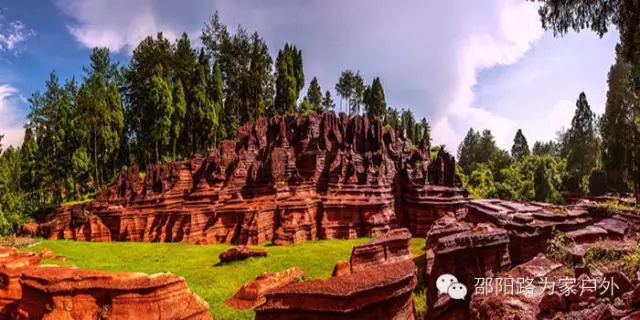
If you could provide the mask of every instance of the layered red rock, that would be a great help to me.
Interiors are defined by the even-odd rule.
[[[381,237],[359,246],[354,247],[350,263],[340,261],[334,270],[334,276],[324,280],[312,280],[293,283],[271,290],[265,294],[265,302],[256,308],[256,319],[399,319],[414,319],[412,293],[417,284],[416,267],[410,257],[409,250],[410,232],[405,229],[396,229]]]
[[[306,273],[297,267],[293,267],[280,272],[265,272],[261,274],[254,280],[244,285],[230,298],[225,301],[226,304],[232,307],[240,309],[252,309],[266,301],[265,294],[271,290],[296,282],[302,281]]]
[[[97,318],[108,319],[211,319],[207,303],[189,291],[184,279],[171,274],[160,274],[148,275],[140,273],[120,273],[96,271],[69,267],[43,266],[26,269],[21,278],[22,297],[18,305],[15,318],[20,319],[80,319],[92,315]]]
[[[40,258],[51,257],[53,253],[45,251],[41,254],[21,252],[14,248],[0,247],[0,276],[2,283],[0,290],[0,319],[83,319],[87,318],[110,319],[212,319],[207,303],[191,292],[182,278],[168,273],[149,275],[141,273],[125,273],[97,271],[70,267],[44,266],[39,265]]]
[[[426,282],[427,288],[428,318],[433,319],[445,319],[454,318],[460,315],[465,316],[468,309],[467,302],[452,299],[446,294],[438,294],[436,283],[437,278],[444,274],[453,274],[459,283],[463,284],[468,288],[473,288],[475,278],[491,277],[499,272],[508,270],[512,267],[509,252],[509,236],[507,231],[488,223],[481,223],[470,228],[465,222],[455,223],[451,221],[444,221],[436,224],[442,226],[438,233],[447,234],[438,238],[436,244],[429,246],[427,251]],[[458,232],[448,232],[447,230],[461,230]]]
[[[455,159],[442,150],[432,161],[426,143],[421,143],[417,148],[393,129],[385,129],[377,117],[309,113],[304,116],[278,116],[246,124],[238,129],[237,140],[224,140],[206,156],[196,155],[188,160],[148,166],[144,175],[136,165],[124,171],[91,202],[42,211],[37,214],[37,235],[52,239],[71,239],[91,241],[148,241],[169,242],[259,244],[270,241],[276,244],[287,244],[316,239],[349,238],[381,235],[399,226],[409,227],[414,235],[424,236],[432,222],[444,215],[454,215],[464,211],[467,195],[455,173]],[[34,233],[34,226],[24,229]]]
[[[41,256],[33,253],[19,252],[16,248],[6,247],[0,247],[0,279],[2,279],[0,289],[0,319],[9,319],[14,312],[22,296],[22,288],[20,282],[22,274],[28,267],[40,264]]]

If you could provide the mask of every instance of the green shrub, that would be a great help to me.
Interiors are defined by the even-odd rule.
[[[571,255],[569,251],[569,240],[565,237],[564,233],[554,229],[552,234],[552,238],[547,242],[547,246],[546,253],[548,257],[553,259],[566,265],[572,265]]]

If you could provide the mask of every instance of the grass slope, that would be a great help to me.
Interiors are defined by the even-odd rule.
[[[365,238],[352,240],[329,240],[313,241],[291,246],[259,246],[268,250],[269,256],[265,258],[254,258],[229,264],[215,266],[219,262],[218,255],[230,246],[225,244],[211,245],[192,245],[176,243],[145,243],[129,242],[99,243],[43,240],[39,245],[25,250],[38,252],[45,248],[52,250],[55,254],[67,257],[66,262],[54,261],[45,261],[44,263],[71,265],[86,268],[115,271],[131,271],[151,273],[162,272],[170,272],[184,277],[192,291],[208,302],[215,319],[253,319],[254,315],[253,311],[241,311],[225,306],[223,301],[231,296],[245,283],[253,279],[264,271],[281,271],[290,267],[296,266],[307,272],[307,279],[329,277],[337,260],[348,260],[353,246],[370,240]],[[424,238],[416,238],[411,241],[412,255],[417,256],[423,254]]]

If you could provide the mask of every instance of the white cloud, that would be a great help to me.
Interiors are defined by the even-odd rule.
[[[19,44],[23,43],[25,41],[29,38],[35,35],[34,31],[26,28],[23,22],[18,20],[9,22],[3,21],[6,19],[4,15],[0,15],[0,52],[5,51],[15,51],[19,48]]]
[[[517,62],[531,47],[532,43],[541,38],[543,32],[539,24],[535,7],[530,3],[521,2],[503,1],[500,8],[497,28],[469,34],[467,40],[458,48],[457,71],[457,77],[453,91],[453,97],[442,117],[436,121],[433,127],[433,138],[436,143],[446,144],[450,150],[455,151],[458,143],[470,126],[477,130],[490,129],[494,135],[498,144],[503,147],[509,145],[514,133],[518,127],[516,122],[508,118],[481,108],[474,105],[474,89],[480,71],[500,65],[509,65]]]
[[[67,25],[67,29],[81,45],[88,48],[99,47],[107,47],[114,52],[125,50],[130,53],[145,37],[161,32],[169,39],[176,39],[184,30],[191,34],[193,30],[184,29],[185,24],[176,24],[171,21],[170,17],[159,15],[162,5],[171,5],[167,3],[163,4],[149,0],[116,0],[112,1],[102,0],[89,1],[77,0],[58,0],[56,3],[65,13],[74,18],[75,21]],[[190,7],[186,4],[183,8]]]
[[[2,142],[3,149],[10,145],[17,146],[21,145],[23,139],[24,131],[19,120],[20,109],[17,105],[21,98],[20,98],[18,90],[12,86],[7,84],[0,84],[0,134],[4,135]]]

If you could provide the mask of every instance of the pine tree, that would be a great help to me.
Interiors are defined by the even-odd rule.
[[[596,122],[595,115],[591,110],[585,95],[582,91],[576,103],[576,109],[571,126],[566,135],[565,142],[562,148],[562,153],[567,159],[567,166],[569,176],[582,181],[583,177],[587,176],[597,164],[599,146],[599,142],[596,133]]]
[[[322,108],[324,112],[330,112],[334,110],[335,108],[335,103],[334,103],[329,90],[327,90],[326,89],[325,94],[322,100]]]
[[[323,108],[323,99],[321,89],[319,85],[316,77],[314,77],[310,83],[307,93],[306,98],[309,102],[311,104],[312,108],[315,112],[322,112]]]
[[[275,108],[275,114],[295,113],[296,107],[296,102],[298,99],[299,90],[297,89],[301,86],[297,83],[298,79],[297,76],[299,73],[296,69],[295,61],[298,50],[288,44],[285,44],[284,48],[279,51],[276,61],[276,85]]]
[[[521,129],[518,129],[515,136],[513,141],[513,145],[511,149],[511,157],[516,161],[517,161],[530,154],[530,153],[527,141],[523,134]]]
[[[180,141],[179,137],[182,137],[183,128],[185,121],[185,117],[187,109],[187,102],[186,104],[184,89],[181,81],[178,79],[176,84],[174,86],[173,94],[172,98],[174,110],[171,119],[172,126],[171,133],[171,155],[173,159],[177,159],[177,148]]]
[[[384,117],[387,109],[385,97],[384,90],[380,81],[379,77],[375,77],[372,82],[370,88],[364,98],[365,109],[368,115],[373,116]]]
[[[476,160],[475,152],[477,150],[480,139],[480,134],[472,128],[470,128],[465,137],[459,146],[457,152],[458,163],[463,170],[466,175],[470,175],[473,168],[472,167]]]

